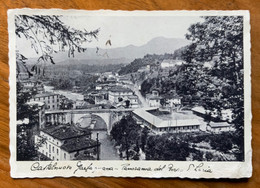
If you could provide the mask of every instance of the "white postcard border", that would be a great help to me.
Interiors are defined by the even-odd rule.
[[[10,149],[11,155],[10,159],[11,173],[11,177],[15,178],[54,177],[58,176],[67,177],[97,177],[101,176],[120,177],[140,177],[157,178],[164,177],[197,178],[238,178],[251,177],[252,173],[252,160],[251,137],[251,78],[250,39],[250,30],[249,11],[115,11],[107,10],[87,11],[83,10],[39,9],[14,9],[8,11],[9,52],[9,58],[10,74],[9,78],[10,90],[9,94],[10,112]],[[16,161],[16,82],[15,33],[14,14],[46,14],[51,15],[56,14],[71,15],[75,16],[80,15],[88,16],[86,15],[106,16],[110,15],[131,16],[193,16],[210,16],[239,15],[244,16],[244,91],[244,99],[245,115],[244,119],[245,143],[245,162],[210,162],[188,161],[183,162],[177,161],[56,161],[38,161]],[[123,170],[126,163],[134,170]]]

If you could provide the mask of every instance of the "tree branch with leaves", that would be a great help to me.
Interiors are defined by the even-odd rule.
[[[68,51],[68,57],[74,57],[75,52],[84,52],[88,49],[82,45],[86,44],[97,38],[99,32],[99,28],[93,31],[81,30],[69,27],[65,23],[61,21],[62,16],[51,15],[17,15],[15,18],[15,30],[16,36],[20,38],[24,37],[26,40],[30,41],[31,47],[39,56],[37,61],[32,68],[31,72],[32,71],[37,74],[44,74],[44,71],[40,71],[38,65],[48,63],[55,64],[53,58],[53,54],[59,51]],[[25,70],[30,72],[26,66],[25,62],[26,58],[23,54],[17,53],[17,64],[20,64],[16,67],[23,67]],[[17,69],[17,74],[19,74],[21,68]]]

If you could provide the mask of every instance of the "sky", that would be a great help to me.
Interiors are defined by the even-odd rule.
[[[100,29],[98,36],[98,40],[94,39],[89,43],[85,45],[90,48],[109,48],[124,47],[130,45],[140,46],[145,44],[155,37],[178,38],[184,38],[190,25],[197,22],[202,21],[202,17],[194,16],[187,17],[181,16],[118,16],[64,16],[60,18],[65,24],[77,29],[86,29],[87,31],[91,31],[96,29]],[[23,54],[27,57],[33,56],[37,56],[32,50],[29,42],[22,39],[18,39],[16,44],[19,52]],[[106,46],[105,42],[110,39],[113,46]]]

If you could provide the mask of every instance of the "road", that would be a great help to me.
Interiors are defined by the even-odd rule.
[[[96,138],[97,132],[99,133],[99,140],[101,144],[100,159],[101,160],[120,160],[120,158],[114,146],[114,144],[109,138],[107,134],[107,131],[98,131],[92,131],[92,139],[96,140]]]
[[[145,99],[141,94],[137,85],[127,85],[127,87],[133,91],[134,91],[135,95],[137,95],[141,103],[141,107],[145,107],[145,108],[149,107],[149,105]]]

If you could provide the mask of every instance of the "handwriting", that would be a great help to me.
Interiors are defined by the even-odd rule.
[[[152,171],[152,168],[150,167],[131,167],[129,163],[124,164],[120,165],[122,166],[122,170],[127,171]]]
[[[58,166],[57,162],[53,163],[54,162],[51,162],[48,164],[44,166],[41,165],[40,162],[36,162],[32,164],[30,169],[32,170],[30,171],[37,171],[52,170],[70,170],[73,168],[69,165],[66,165]]]
[[[82,170],[86,172],[91,171],[93,172],[93,163],[89,164],[88,166],[84,166],[81,161],[78,161],[76,167],[77,165],[77,169],[74,171],[74,175],[78,170]]]
[[[185,167],[179,166],[177,164],[171,163],[165,164],[161,164],[156,167],[146,166],[137,166],[130,163],[125,163],[121,165],[121,168],[117,166],[96,166],[94,162],[88,163],[85,161],[78,161],[75,166],[67,165],[62,165],[58,163],[60,162],[53,162],[53,161],[45,165],[40,164],[40,162],[35,162],[31,164],[30,170],[33,171],[56,170],[70,170],[75,174],[78,172],[86,172],[93,173],[97,171],[111,171],[109,172],[116,171],[135,171],[152,172],[150,171],[159,172],[163,172],[167,171],[175,173],[180,173],[184,171],[185,171]],[[187,172],[195,173],[198,172],[213,173],[213,172],[210,166],[202,162],[201,163],[197,163],[193,162],[195,163],[190,163],[186,169]]]
[[[181,172],[184,171],[179,168],[174,167],[174,165],[173,164],[169,164],[168,166],[168,170],[172,172]]]
[[[160,167],[154,168],[154,171],[163,171],[166,167],[166,165],[160,166],[162,165],[158,166]]]
[[[205,167],[204,163],[199,163],[198,165],[192,164],[190,164],[187,170],[188,171],[203,172],[212,173],[212,171],[210,167],[210,166]]]

